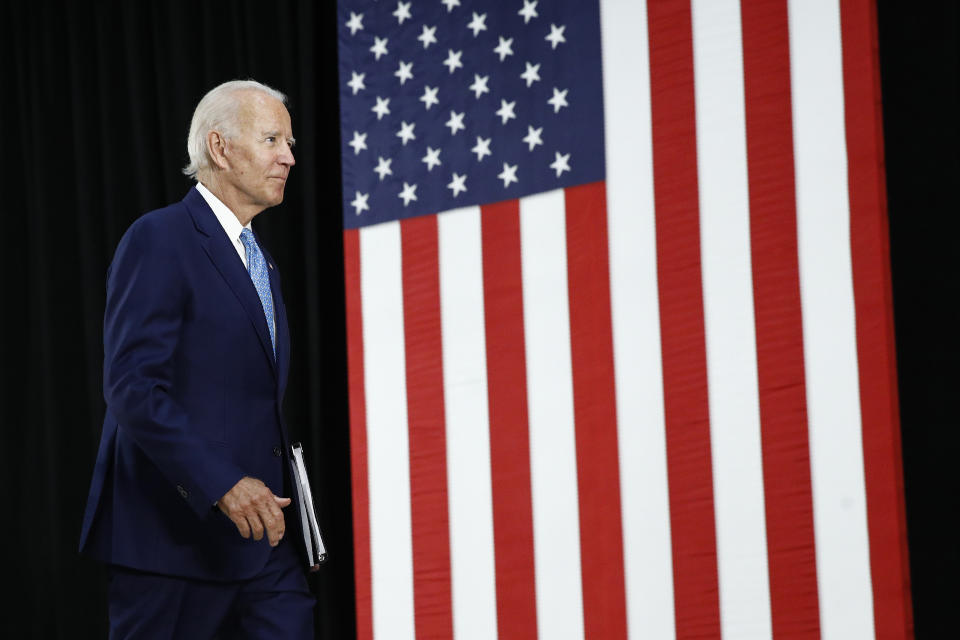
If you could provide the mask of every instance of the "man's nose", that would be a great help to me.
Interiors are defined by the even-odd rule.
[[[295,159],[291,148],[287,146],[285,150],[278,159],[279,163],[286,166],[291,166],[295,165]]]

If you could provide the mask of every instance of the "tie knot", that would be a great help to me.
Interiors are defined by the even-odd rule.
[[[241,242],[248,248],[254,244],[255,240],[251,230],[248,228],[243,228],[240,237]]]

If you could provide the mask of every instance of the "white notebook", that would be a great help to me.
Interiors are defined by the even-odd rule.
[[[309,482],[303,457],[302,447],[299,441],[291,445],[292,460],[291,471],[298,496],[299,508],[304,540],[307,553],[309,571],[315,571],[319,569],[319,565],[326,560],[326,551],[319,527]]]

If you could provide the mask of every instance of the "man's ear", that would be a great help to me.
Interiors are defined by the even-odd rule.
[[[214,165],[221,169],[227,169],[229,164],[226,155],[226,146],[227,142],[225,136],[216,130],[211,130],[207,136],[207,147],[208,153]]]

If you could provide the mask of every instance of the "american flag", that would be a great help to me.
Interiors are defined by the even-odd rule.
[[[510,0],[339,0],[338,22],[357,623],[359,639],[466,638],[905,638],[912,637],[887,249],[874,9],[871,0]]]

